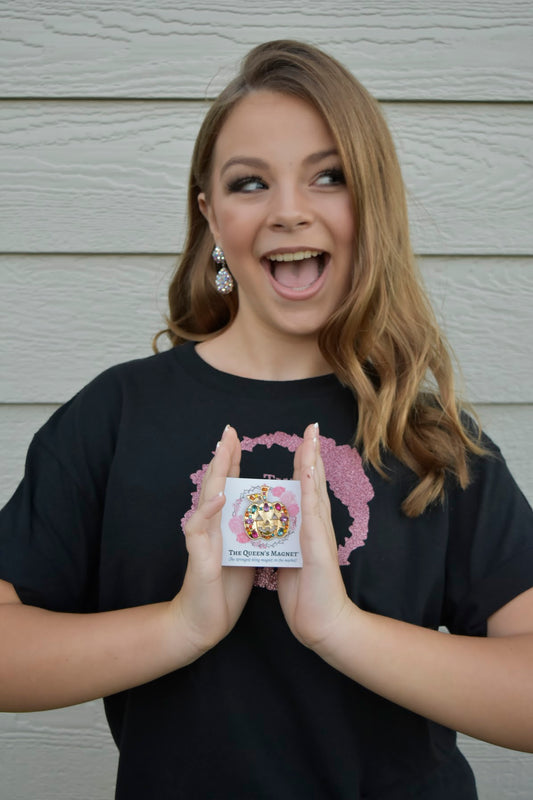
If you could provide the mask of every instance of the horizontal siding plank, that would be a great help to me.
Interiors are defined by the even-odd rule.
[[[533,452],[533,404],[480,404],[475,407],[484,429],[499,446],[517,482],[533,506],[533,473],[531,469],[531,452]],[[25,455],[33,435],[51,415],[58,406],[52,405],[0,405],[0,507],[7,501],[16,488],[23,474]],[[0,740],[2,730],[0,725]]]
[[[518,752],[493,745],[459,734],[458,743],[461,750],[468,760],[475,774],[479,800],[531,800],[533,781],[533,759],[530,753]]]
[[[184,3],[173,0],[144,1],[126,0],[118,7],[102,2],[79,3],[74,0],[57,0],[39,4],[29,0],[0,5],[3,53],[0,63],[0,96],[194,98],[212,96],[234,71],[235,64],[253,45],[274,38],[299,38],[322,46],[347,65],[378,96],[388,99],[533,100],[533,8],[528,0],[512,0],[503,4],[497,0],[466,5],[458,0],[391,3],[386,0],[376,0],[370,6],[343,0],[332,0],[327,4],[301,0],[288,4],[282,0],[270,0],[267,15],[263,3],[229,1]]]
[[[166,290],[175,260],[168,256],[4,256],[0,257],[0,403],[62,403],[96,374],[112,364],[150,354],[152,335],[162,328],[166,306]],[[477,402],[533,402],[533,395],[530,344],[533,338],[533,258],[455,258],[433,257],[422,259],[421,266],[439,318],[461,365],[469,397]]]
[[[69,800],[80,795],[79,786],[91,786],[90,800],[109,800],[113,793],[117,758],[116,748],[107,730],[101,702],[95,701],[67,709],[27,714],[1,714],[0,719],[0,770],[4,795],[12,800],[27,800],[30,796],[43,800]],[[474,769],[480,800],[498,800],[512,796],[514,800],[530,800],[533,777],[533,760],[529,754],[515,752],[459,735],[459,745]]]
[[[41,102],[11,101],[0,104],[0,213],[3,220],[2,251],[7,252],[58,252],[177,253],[183,240],[188,166],[194,139],[207,105],[202,103],[140,102]],[[533,104],[507,106],[409,103],[383,106],[397,141],[410,201],[415,250],[427,254],[533,254],[533,227],[530,220],[533,203]]]
[[[0,715],[0,774],[2,778],[1,800],[27,800],[32,797],[41,800],[71,800],[77,798],[96,800],[108,800],[113,796],[117,764],[117,751],[106,724],[102,703],[98,700],[64,709],[34,713],[17,714],[5,713]],[[82,787],[91,787],[87,791]]]
[[[151,342],[155,333],[163,327],[166,310],[166,291],[174,260],[169,257],[88,256],[0,257],[0,372],[2,376],[0,402],[58,403],[66,400],[99,372],[116,363],[152,354]]]
[[[531,342],[533,338],[533,259],[477,258],[454,258],[437,257],[421,259],[423,276],[440,324],[458,361],[464,381],[466,396],[474,402],[533,402],[533,375],[531,355]]]

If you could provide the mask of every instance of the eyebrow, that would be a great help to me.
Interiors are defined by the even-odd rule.
[[[221,168],[221,175],[231,167],[235,165],[240,165],[263,170],[268,169],[269,163],[260,158],[244,156],[234,156],[227,160]],[[311,154],[304,159],[304,164],[314,165],[331,156],[338,156],[338,152],[335,147],[330,149],[316,152]]]

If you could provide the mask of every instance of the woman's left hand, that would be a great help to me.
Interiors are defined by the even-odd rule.
[[[327,648],[327,640],[336,635],[346,619],[356,608],[347,595],[338,564],[337,545],[331,517],[331,512],[323,463],[320,453],[318,425],[309,425],[305,431],[303,441],[296,451],[294,465],[294,478],[301,481],[302,497],[302,522],[300,537],[303,560],[303,568],[282,568],[278,570],[278,593],[281,606],[290,629],[300,642],[313,649]]]
[[[531,724],[533,693],[531,666],[533,659],[533,589],[526,590],[488,619],[488,637],[465,636],[445,633],[362,610],[348,598],[340,572],[323,467],[318,444],[318,430],[309,425],[295,457],[295,478],[300,479],[302,488],[302,526],[300,535],[303,560],[303,568],[282,568],[278,570],[278,593],[283,612],[293,633],[300,642],[313,650],[331,666],[376,694],[444,726],[505,747],[533,752],[533,730]]]

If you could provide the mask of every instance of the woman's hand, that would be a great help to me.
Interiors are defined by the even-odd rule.
[[[331,512],[319,442],[317,425],[309,425],[305,430],[303,442],[295,453],[294,478],[300,480],[302,491],[302,523],[300,538],[303,560],[303,568],[283,568],[278,571],[278,593],[281,606],[289,627],[298,640],[312,649],[320,650],[327,645],[327,640],[336,634],[346,619],[356,608],[347,596],[338,565],[337,544],[331,518]]]
[[[193,649],[193,657],[197,657],[223,639],[234,626],[242,611],[250,593],[254,576],[254,568],[221,566],[222,552],[222,539],[220,519],[225,500],[223,493],[226,477],[239,477],[241,450],[235,429],[227,426],[218,445],[214,456],[203,479],[198,507],[185,526],[186,544],[189,557],[182,589],[171,604],[172,612],[178,616],[180,635],[185,634]]]
[[[318,431],[309,425],[295,457],[295,478],[300,478],[302,489],[302,527],[300,535],[303,559],[302,569],[283,568],[278,571],[278,593],[283,612],[294,635],[333,667],[382,697],[445,726],[502,746],[533,752],[531,717],[533,694],[531,667],[533,656],[533,588],[518,596],[489,620],[489,637],[460,636],[436,631],[361,610],[347,597],[338,565],[337,546],[331,521],[324,471],[318,445]]]
[[[53,612],[22,604],[12,586],[0,580],[0,639],[4,648],[0,664],[0,709],[6,711],[44,710],[83,702],[138,686],[189,664],[224,637],[233,627],[245,604],[251,589],[254,573],[252,568],[221,567],[222,547],[220,525],[220,512],[224,504],[223,492],[226,476],[239,474],[240,446],[235,430],[227,428],[202,484],[198,508],[186,526],[186,541],[189,559],[182,589],[173,600],[111,611],[81,614]]]

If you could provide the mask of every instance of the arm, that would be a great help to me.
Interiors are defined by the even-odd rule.
[[[219,516],[224,500],[222,492],[226,476],[239,474],[240,446],[234,430],[230,428],[225,431],[203,482],[198,508],[186,527],[186,540],[189,559],[183,587],[172,601],[122,610],[89,614],[65,614],[22,605],[12,585],[0,580],[0,709],[7,711],[41,710],[78,703],[104,696],[139,685],[190,663],[216,644],[231,630],[239,616],[250,592],[253,579],[253,569],[221,567],[221,546]]]
[[[295,462],[295,469],[302,483],[302,509],[305,521],[302,531],[304,566],[301,570],[283,570],[279,580],[280,601],[289,625],[297,638],[335,668],[382,696],[441,724],[502,746],[529,751],[533,750],[533,591],[525,592],[495,614],[489,621],[488,638],[466,637],[442,633],[362,611],[347,597],[337,561],[335,536],[332,528],[324,473],[314,430],[309,427]]]
[[[179,624],[173,626],[171,603],[167,603],[96,614],[70,614],[53,612],[21,604],[11,584],[3,582],[0,586],[0,637],[3,643],[0,658],[0,710],[15,712],[46,709],[79,703],[119,691],[155,678],[192,660],[200,654],[188,645],[186,634]]]

